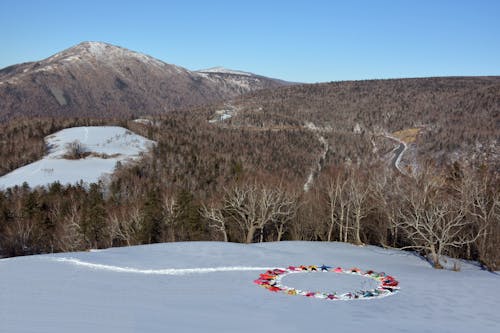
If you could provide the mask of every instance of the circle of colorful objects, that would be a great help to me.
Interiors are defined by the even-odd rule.
[[[398,281],[391,276],[381,272],[375,272],[371,270],[363,271],[357,268],[347,269],[343,269],[339,267],[324,266],[318,266],[313,265],[309,266],[290,266],[286,269],[278,268],[273,269],[261,274],[259,278],[253,282],[272,292],[279,292],[291,295],[300,295],[313,298],[317,298],[329,300],[346,300],[365,299],[382,298],[393,294],[399,291]],[[281,283],[283,277],[290,274],[301,273],[310,273],[315,272],[358,275],[376,280],[378,284],[376,288],[368,290],[360,290],[339,294],[335,292],[305,291],[286,286]]]

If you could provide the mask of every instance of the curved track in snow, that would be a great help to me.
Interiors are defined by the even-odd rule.
[[[219,267],[189,268],[175,268],[153,269],[141,269],[129,267],[124,267],[86,262],[75,258],[56,258],[55,261],[68,263],[93,269],[125,273],[145,274],[154,275],[175,275],[198,274],[218,272],[241,271],[259,271],[273,269],[268,267],[235,266]]]

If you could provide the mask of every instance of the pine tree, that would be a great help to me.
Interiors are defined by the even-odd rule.
[[[159,194],[156,188],[149,191],[146,197],[143,210],[144,214],[143,241],[147,243],[157,243],[162,241],[164,232],[163,221],[163,213],[161,207],[161,203]]]
[[[84,208],[84,216],[82,228],[85,239],[90,247],[94,248],[98,248],[104,245],[104,242],[106,238],[106,224],[105,217],[106,213],[105,208],[105,203],[100,185],[95,183],[90,185],[90,188],[85,201]]]
[[[203,223],[199,205],[195,201],[193,194],[186,189],[182,189],[177,196],[176,207],[175,207],[177,219],[176,224],[180,229],[180,236],[185,238],[185,240],[202,240],[205,233],[206,235],[206,229]]]

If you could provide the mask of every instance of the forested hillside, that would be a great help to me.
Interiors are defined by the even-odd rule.
[[[438,78],[334,83],[288,87],[252,94],[246,97],[187,111],[176,111],[142,122],[118,120],[64,119],[55,120],[27,119],[2,125],[0,135],[1,171],[5,173],[44,154],[43,137],[59,129],[70,126],[106,124],[121,125],[158,143],[142,161],[126,166],[119,165],[111,182],[106,184],[62,186],[57,184],[44,188],[31,189],[21,186],[0,192],[0,251],[6,256],[182,240],[223,240],[239,242],[294,240],[338,241],[415,249],[424,254],[439,268],[442,254],[478,260],[491,269],[498,269],[500,262],[500,202],[497,143],[499,115],[499,84],[497,78]],[[409,148],[397,150],[403,142]]]
[[[330,142],[334,148],[330,156],[338,161],[338,157],[365,160],[382,133],[399,133],[413,130],[414,134],[411,143],[418,139],[415,147],[417,158],[433,159],[439,163],[445,164],[458,160],[466,163],[479,164],[483,163],[499,165],[498,130],[500,126],[500,77],[444,77],[440,78],[404,79],[336,82],[293,86],[252,93],[237,99],[234,104],[242,116],[234,118],[233,122],[263,126],[270,123],[293,124],[311,122],[318,126],[331,129]],[[355,128],[359,129],[360,137],[357,141],[361,151],[353,156],[335,150],[342,151],[344,146],[353,145],[352,133]]]

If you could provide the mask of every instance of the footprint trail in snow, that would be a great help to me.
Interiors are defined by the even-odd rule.
[[[159,275],[175,275],[198,274],[218,272],[239,271],[255,271],[268,270],[273,268],[267,267],[234,266],[222,267],[189,268],[176,268],[154,269],[141,269],[129,267],[124,267],[109,265],[86,262],[75,258],[63,258],[56,258],[55,261],[69,263],[74,265],[87,267],[93,269],[127,273]]]

